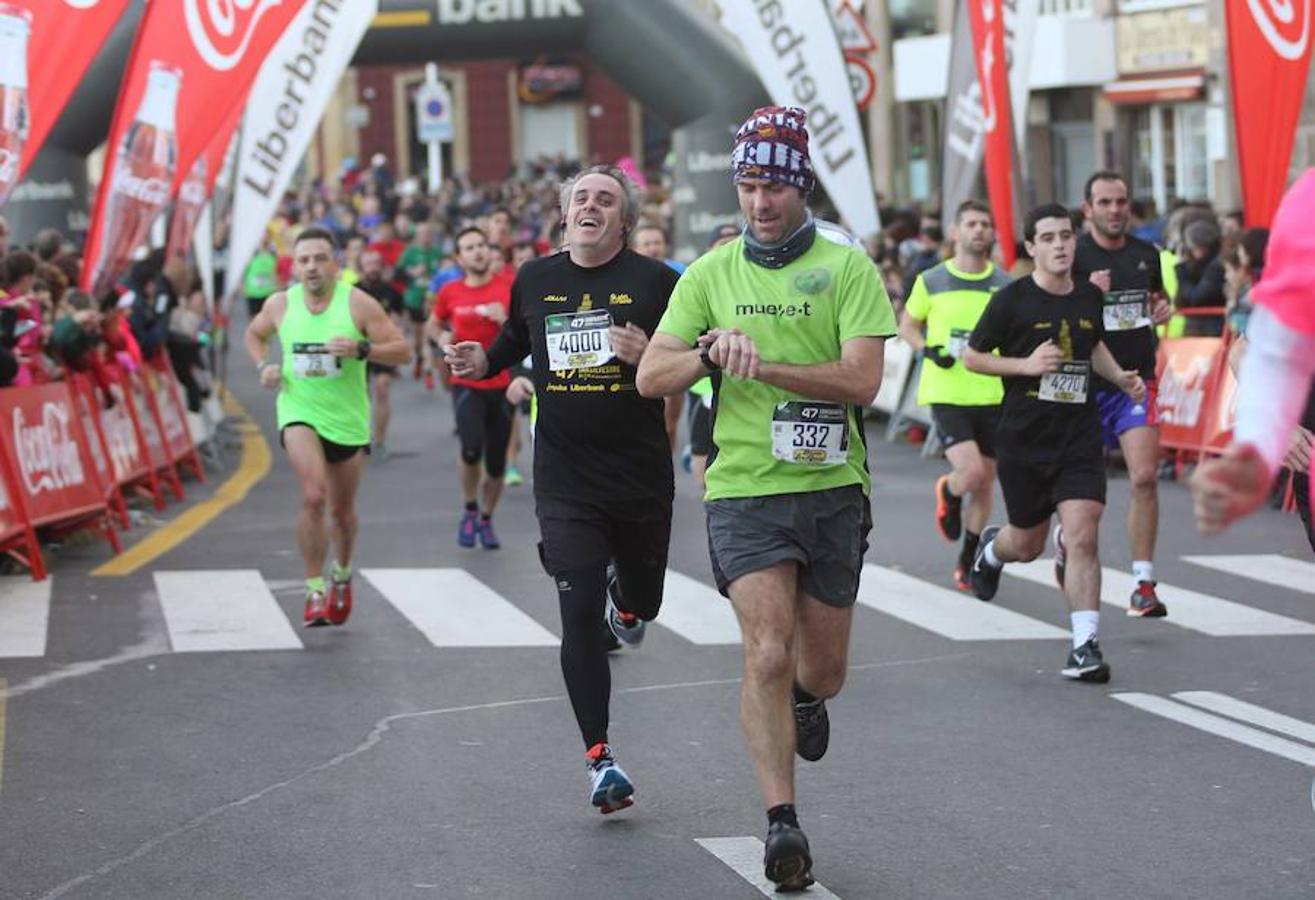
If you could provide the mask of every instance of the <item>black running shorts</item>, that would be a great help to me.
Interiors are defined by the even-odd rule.
[[[1104,504],[1106,497],[1106,475],[1103,459],[1099,456],[1076,458],[1053,463],[1035,463],[1002,455],[997,461],[998,478],[1005,500],[1009,524],[1026,530],[1046,523],[1062,502],[1069,500],[1091,500]]]
[[[945,404],[932,404],[932,415],[943,445],[947,449],[958,444],[970,441],[976,442],[982,457],[995,458],[995,434],[999,423],[1001,407],[997,405],[987,406],[961,406]]]
[[[313,431],[319,439],[322,447],[326,462],[331,465],[348,461],[359,453],[363,452],[368,455],[370,451],[370,445],[343,445],[326,439],[308,423],[302,422],[290,422],[280,430],[280,445],[286,449],[284,434],[288,428],[299,427],[304,427]]]

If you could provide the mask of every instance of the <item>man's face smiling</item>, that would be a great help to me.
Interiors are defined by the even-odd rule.
[[[572,248],[604,250],[614,246],[619,249],[623,241],[624,214],[624,193],[620,184],[612,178],[602,173],[592,173],[579,179],[572,191],[566,215],[566,240]]]

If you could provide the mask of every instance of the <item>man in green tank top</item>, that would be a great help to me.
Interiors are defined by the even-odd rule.
[[[388,365],[406,365],[411,355],[407,341],[377,300],[340,280],[334,237],[327,230],[313,226],[302,231],[293,245],[296,285],[270,296],[247,330],[244,341],[265,388],[278,391],[277,416],[280,438],[302,488],[302,503],[297,526],[298,544],[305,563],[307,593],[303,624],[308,627],[345,624],[352,608],[351,557],[357,526],[355,500],[370,442],[371,414],[366,382],[367,362]],[[332,533],[335,557],[329,592],[322,575]],[[268,344],[277,333],[282,353],[280,364],[268,360]],[[326,508],[331,514],[331,527],[326,521]]]

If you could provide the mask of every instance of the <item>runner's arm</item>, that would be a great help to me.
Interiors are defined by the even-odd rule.
[[[849,403],[866,406],[872,402],[879,390],[883,374],[885,337],[863,336],[843,341],[840,361],[807,365],[761,362],[758,369],[758,381],[819,401]]]
[[[286,306],[286,293],[279,292],[270,296],[256,316],[250,322],[244,334],[244,343],[253,364],[259,370],[268,364],[269,342],[276,332],[281,315]],[[279,311],[280,315],[275,315],[275,308]]]
[[[370,344],[370,349],[366,359],[371,362],[384,365],[405,365],[412,360],[412,350],[409,342],[378,301],[361,291],[353,290],[353,314]]]
[[[906,308],[901,314],[899,325],[899,336],[912,347],[915,352],[922,352],[926,346],[925,329],[925,321],[914,317]]]
[[[636,385],[640,395],[650,398],[679,395],[710,372],[702,363],[699,347],[691,348],[678,337],[664,332],[658,332],[653,335],[638,366]]]

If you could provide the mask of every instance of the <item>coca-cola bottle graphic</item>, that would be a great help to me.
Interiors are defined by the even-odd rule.
[[[20,162],[29,131],[27,49],[30,30],[30,12],[0,1],[0,207],[6,202],[17,182]]]
[[[206,190],[207,170],[205,154],[200,154],[181,185],[173,206],[168,232],[166,258],[188,259],[192,237],[206,202]]]
[[[146,241],[152,224],[167,202],[177,163],[175,128],[175,111],[181,83],[181,71],[158,61],[151,61],[142,100],[134,120],[125,132],[118,152],[108,196],[92,287],[95,296],[103,296],[110,291],[136,249]]]

